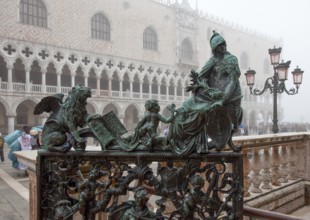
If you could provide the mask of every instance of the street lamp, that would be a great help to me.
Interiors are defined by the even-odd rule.
[[[273,133],[278,133],[279,129],[278,127],[277,110],[277,94],[280,94],[284,92],[290,95],[294,95],[298,93],[298,90],[302,82],[303,71],[298,67],[292,72],[293,78],[293,82],[296,88],[292,88],[289,90],[287,90],[285,84],[285,80],[287,80],[287,75],[290,64],[291,61],[283,62],[279,63],[280,59],[280,55],[282,48],[274,48],[269,50],[270,57],[271,61],[274,71],[274,76],[267,78],[263,90],[253,89],[255,81],[255,76],[256,72],[250,69],[245,73],[247,84],[250,89],[250,93],[253,95],[261,95],[268,90],[273,94],[273,127],[272,129]]]

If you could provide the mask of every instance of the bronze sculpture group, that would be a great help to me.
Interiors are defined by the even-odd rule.
[[[172,103],[168,108],[172,115],[167,118],[160,114],[160,108],[157,100],[147,100],[145,104],[145,115],[137,124],[134,134],[126,137],[121,136],[127,131],[112,112],[104,116],[98,115],[88,115],[86,110],[87,98],[91,97],[91,89],[80,85],[73,87],[65,101],[63,101],[63,93],[43,98],[35,108],[34,114],[40,114],[45,111],[51,113],[43,128],[42,137],[43,142],[42,147],[50,152],[67,153],[72,147],[77,151],[84,152],[86,147],[85,140],[86,136],[94,136],[102,146],[102,151],[125,152],[130,155],[131,152],[171,152],[177,156],[188,156],[192,154],[207,154],[211,152],[221,152],[227,144],[235,153],[241,150],[232,143],[232,136],[237,130],[242,118],[241,100],[242,96],[239,81],[240,71],[236,57],[226,51],[226,41],[215,31],[210,40],[213,55],[206,63],[200,71],[191,71],[191,83],[186,90],[194,94],[178,108]],[[159,179],[146,164],[138,164],[134,168],[127,164],[93,163],[87,180],[82,177],[77,160],[70,165],[70,173],[78,172],[82,181],[75,181],[74,185],[79,193],[79,197],[70,208],[66,208],[69,200],[63,200],[63,205],[56,204],[55,211],[59,217],[54,219],[65,219],[78,210],[85,220],[95,219],[95,214],[101,211],[110,213],[109,219],[133,220],[142,219],[165,219],[162,214],[165,210],[165,204],[168,199],[172,201],[175,211],[171,213],[170,219],[176,219],[193,220],[197,215],[204,219],[216,219],[219,215],[221,210],[227,210],[227,203],[220,202],[217,193],[222,192],[229,185],[228,196],[232,197],[240,188],[237,178],[233,174],[224,176],[221,186],[214,185],[219,181],[220,172],[216,166],[206,165],[202,167],[200,161],[191,159],[187,167],[177,168],[173,166],[172,160],[158,170]],[[148,199],[146,190],[142,188],[144,180],[155,189],[155,194],[162,197],[155,203],[160,207],[156,213],[150,210],[146,204]],[[129,191],[128,186],[133,180],[139,180],[138,187],[133,188],[135,201],[124,202],[120,205],[111,199],[125,194]],[[159,136],[157,132],[159,122],[170,123],[168,137]],[[206,181],[201,177],[202,173],[209,184],[207,192],[202,191]],[[100,201],[96,199],[99,190],[104,195]],[[108,170],[112,167],[118,167],[113,174]],[[208,212],[211,218],[205,218],[203,212]],[[235,213],[230,213],[230,218],[234,219]],[[189,191],[185,190],[189,185],[191,189]],[[129,174],[123,176],[124,171]]]
[[[43,143],[43,147],[51,151],[66,152],[73,146],[77,150],[85,150],[85,140],[81,131],[79,134],[78,128],[83,128],[88,125],[93,135],[104,146],[103,150],[114,149],[118,144],[121,149],[128,151],[144,149],[152,152],[156,143],[160,142],[158,138],[157,129],[159,122],[170,123],[168,138],[169,142],[161,142],[161,148],[165,150],[170,150],[177,155],[188,155],[192,153],[206,153],[211,149],[215,148],[216,151],[221,151],[227,144],[235,151],[239,151],[238,147],[234,146],[231,140],[233,133],[237,131],[242,119],[241,97],[242,98],[239,80],[240,73],[237,58],[226,51],[226,42],[219,34],[215,32],[210,40],[213,56],[206,63],[199,72],[191,71],[191,85],[187,87],[187,91],[193,92],[193,96],[184,102],[180,108],[176,109],[174,103],[167,107],[171,112],[171,116],[167,119],[159,113],[160,109],[157,100],[152,99],[146,101],[145,106],[146,114],[139,122],[135,130],[134,135],[123,139],[117,132],[118,128],[111,131],[107,126],[121,127],[120,122],[116,120],[111,123],[105,123],[99,119],[103,116],[97,115],[88,115],[86,111],[86,99],[92,96],[90,89],[80,85],[78,85],[71,90],[66,100],[62,104],[63,94],[57,94],[42,99],[41,101],[35,108],[34,114],[40,114],[44,112],[52,112],[44,126],[42,135]],[[103,143],[102,136],[111,139],[110,143]],[[99,131],[104,131],[101,136]]]

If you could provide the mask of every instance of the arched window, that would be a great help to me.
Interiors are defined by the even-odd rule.
[[[93,38],[100,39],[108,41],[110,40],[110,24],[108,20],[103,14],[99,13],[98,13],[94,15],[91,20],[91,37]]]
[[[189,39],[187,38],[183,40],[181,44],[181,58],[184,59],[192,60],[193,58],[193,50],[192,45]]]
[[[45,4],[41,1],[43,0],[21,0],[20,3],[20,19],[21,23],[37,26],[42,27],[47,27],[47,10]]]
[[[155,30],[150,27],[149,27],[145,29],[143,33],[143,48],[146,49],[157,51],[157,35],[155,31]]]
[[[248,69],[249,68],[248,57],[246,53],[244,51],[241,55],[240,61],[240,65],[241,69]]]

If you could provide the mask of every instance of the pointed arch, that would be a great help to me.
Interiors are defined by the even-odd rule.
[[[158,94],[158,87],[159,83],[157,77],[155,77],[157,76],[153,77],[152,82],[152,94]]]
[[[103,108],[102,114],[104,115],[110,112],[111,111],[112,111],[116,114],[115,115],[119,116],[120,108],[116,103],[112,103],[112,102],[108,104]]]
[[[149,93],[149,86],[150,82],[148,77],[146,74],[143,78],[143,87],[142,92],[145,93]]]
[[[112,91],[120,91],[120,82],[119,84],[120,80],[119,75],[117,71],[114,71],[114,72],[112,76]]]
[[[88,87],[92,89],[92,90],[96,90],[97,88],[97,76],[95,71],[94,68],[91,68],[89,71],[89,76],[87,77],[88,83]]]
[[[123,76],[123,83],[122,81],[123,85],[123,91],[127,91],[127,93],[130,89],[130,80],[128,72],[125,72]]]
[[[182,85],[182,81],[181,83],[182,79],[180,78],[177,83],[177,94],[175,95],[180,96],[182,96],[182,88],[183,90]]]
[[[8,82],[8,75],[7,62],[5,58],[5,56],[0,55],[0,77],[2,82]],[[1,89],[1,85],[0,87]]]
[[[2,134],[7,132],[8,124],[8,122],[6,114],[8,114],[10,111],[7,103],[0,97],[0,131]]]
[[[136,73],[133,78],[133,92],[135,93],[139,93],[143,91],[140,91],[140,82],[139,75]]]
[[[109,88],[109,80],[107,70],[103,69],[101,73],[100,86],[101,90],[106,90],[106,92]]]
[[[76,86],[78,84],[84,85],[84,74],[85,74],[82,67],[80,66],[78,66],[77,70],[76,68],[75,82]]]
[[[57,86],[57,77],[55,65],[53,62],[50,62],[48,65],[46,75],[46,85],[49,86]]]
[[[167,94],[167,86],[166,82],[167,80],[164,76],[161,81],[160,95],[161,94]]]
[[[26,78],[25,63],[23,59],[19,58],[17,58],[14,63],[13,66],[14,67],[12,73],[12,81],[16,83],[21,83],[25,84],[26,82]]]
[[[40,116],[38,115],[34,115],[33,113],[35,105],[39,102],[35,99],[30,97],[27,97],[19,101],[17,105],[15,105],[16,117],[16,127],[17,129],[21,129],[24,125],[31,126],[35,126],[39,124],[40,124]]]
[[[69,67],[68,64],[65,64],[62,69],[61,78],[61,86],[64,87],[71,87],[71,72]]]
[[[95,104],[88,101],[86,107],[87,113],[90,114],[96,114],[96,109],[94,105]]]
[[[30,80],[31,84],[43,85],[42,84],[42,79],[41,75],[42,76],[40,63],[36,60],[35,59],[32,63],[30,73]]]

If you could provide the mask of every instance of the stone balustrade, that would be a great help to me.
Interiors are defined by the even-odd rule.
[[[181,96],[177,95],[156,94],[144,93],[140,93],[136,92],[131,95],[128,91],[121,92],[112,90],[111,93],[111,98],[116,99],[120,98],[121,99],[126,98],[144,100],[150,98],[156,99],[159,101],[165,101],[169,102],[171,101],[178,102],[182,102],[190,96],[191,95],[187,93]],[[27,92],[26,89],[26,84],[24,83],[12,83],[13,91],[16,92]],[[41,94],[44,90],[42,85],[35,84],[31,84],[30,87],[30,92],[33,94]],[[106,90],[97,90],[96,88],[92,88],[93,92],[92,96],[95,97],[105,96],[107,97],[110,91]],[[45,93],[48,94],[53,94],[57,93],[57,86],[46,85],[45,88]],[[9,92],[10,92],[9,89],[8,82],[1,82],[0,85],[0,91]],[[71,87],[66,87],[62,86],[58,89],[62,92],[60,93],[68,94],[68,92],[73,88]]]
[[[242,137],[237,137],[234,139],[236,144],[242,146],[244,171],[244,201],[246,206],[284,213],[287,214],[308,203],[306,200],[307,197],[305,189],[310,176],[309,161],[309,155],[310,133],[283,133],[277,134]]]

